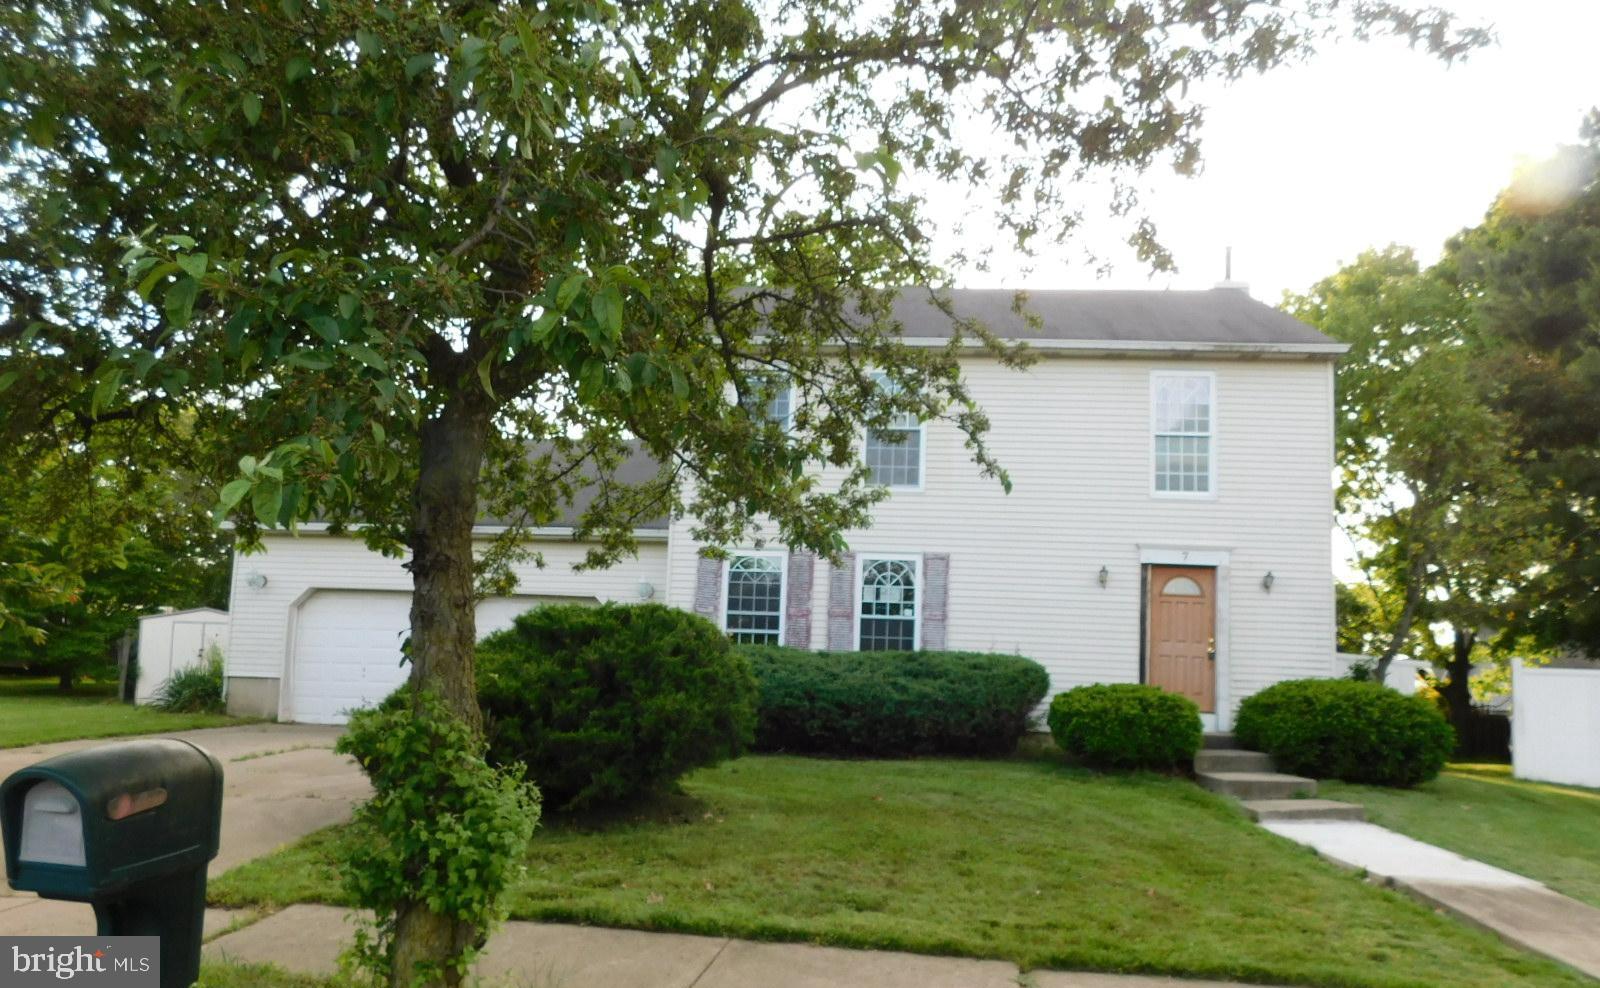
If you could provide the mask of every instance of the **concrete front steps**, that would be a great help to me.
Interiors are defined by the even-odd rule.
[[[1329,820],[1364,821],[1364,809],[1358,805],[1316,798],[1317,783],[1312,779],[1278,773],[1270,756],[1264,753],[1239,749],[1232,734],[1208,733],[1194,760],[1195,780],[1204,788],[1240,800],[1247,813],[1258,822],[1286,820],[1301,821]]]

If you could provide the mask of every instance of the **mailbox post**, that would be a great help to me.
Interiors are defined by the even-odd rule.
[[[3,833],[6,870],[13,889],[36,892],[42,897],[92,903],[100,935],[159,935],[162,988],[189,988],[198,978],[204,913],[207,864],[218,852],[223,784],[221,763],[201,748],[183,740],[135,740],[71,753],[21,769],[0,784],[0,829]]]

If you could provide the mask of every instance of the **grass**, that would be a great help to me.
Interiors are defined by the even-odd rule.
[[[204,962],[201,969],[200,979],[194,988],[335,988],[336,981],[291,974],[273,966]]]
[[[1512,779],[1509,766],[1498,764],[1453,764],[1437,779],[1409,791],[1331,782],[1319,783],[1319,791],[1327,797],[1364,804],[1370,821],[1419,839],[1538,880],[1569,896],[1600,908],[1600,791]]]
[[[116,701],[116,683],[82,682],[70,693],[59,693],[55,678],[19,677],[0,677],[0,749],[68,740],[146,734],[239,724],[247,721],[218,714],[166,714],[148,707],[136,707]]]
[[[754,756],[688,776],[682,797],[599,827],[594,820],[551,820],[540,832],[511,905],[516,918],[1008,959],[1023,966],[1132,971],[1318,985],[1581,985],[1579,977],[1318,860],[1312,853],[1249,824],[1234,806],[1185,780],[1148,775],[1098,776],[1039,754],[1007,760],[836,761]],[[338,902],[339,831],[323,831],[286,850],[233,871],[211,885],[216,904],[279,906],[300,901]]]

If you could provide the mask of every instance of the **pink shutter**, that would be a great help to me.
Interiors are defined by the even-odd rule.
[[[831,651],[848,651],[854,649],[854,632],[856,616],[855,595],[855,553],[842,553],[837,564],[830,565],[827,635],[827,649]]]
[[[694,599],[694,612],[715,622],[720,622],[721,615],[722,579],[722,560],[701,556],[698,561]]]
[[[813,553],[800,552],[789,555],[786,586],[784,646],[809,650],[811,635],[811,611],[815,562],[816,557]]]
[[[947,648],[947,628],[948,582],[950,558],[949,553],[930,553],[923,556],[923,594],[922,637],[921,648],[938,652]]]

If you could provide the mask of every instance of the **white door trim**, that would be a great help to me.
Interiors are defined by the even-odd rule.
[[[1221,548],[1189,547],[1153,545],[1140,545],[1140,564],[1145,565],[1155,564],[1161,565],[1215,567],[1220,568],[1230,564],[1230,550]]]

